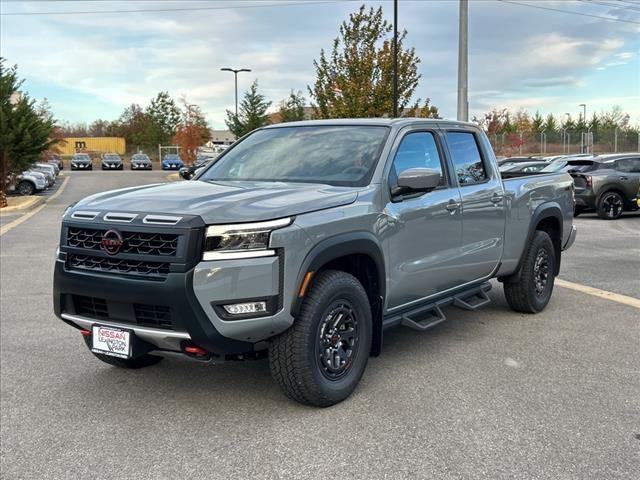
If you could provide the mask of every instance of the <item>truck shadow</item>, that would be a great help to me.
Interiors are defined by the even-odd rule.
[[[104,365],[84,351],[79,373],[69,377],[65,388],[73,388],[89,406],[100,405],[115,409],[130,408],[134,404],[142,408],[146,405],[174,412],[178,409],[196,415],[209,414],[215,409],[216,415],[235,414],[245,409],[255,409],[257,404],[264,410],[298,410],[307,408],[285,398],[271,377],[267,360],[202,364],[180,359],[168,358],[158,365],[138,370],[124,370]],[[479,341],[502,323],[513,320],[513,313],[509,312],[500,288],[490,292],[493,302],[479,311],[468,312],[450,308],[446,309],[448,321],[424,333],[401,327],[385,332],[383,352],[379,358],[371,358],[362,381],[354,396],[370,396],[379,389],[387,389],[388,375],[401,376],[418,366],[425,375],[436,374],[437,364],[444,362],[453,349],[459,350],[461,343]]]

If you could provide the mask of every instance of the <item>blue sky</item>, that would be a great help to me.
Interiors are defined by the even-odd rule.
[[[200,104],[213,128],[224,128],[225,109],[233,109],[233,74],[218,71],[222,67],[247,67],[254,71],[238,78],[241,93],[257,77],[262,92],[275,104],[292,89],[304,91],[314,81],[313,59],[318,57],[321,48],[329,49],[341,22],[362,3],[371,6],[382,5],[389,20],[393,19],[391,1],[349,1],[305,2],[301,0],[171,1],[2,1],[0,51],[10,64],[18,63],[20,75],[27,79],[25,88],[36,98],[48,97],[57,118],[63,121],[91,121],[97,118],[116,119],[127,104],[134,102],[144,105],[160,90],[166,90],[176,98],[185,95],[190,102]],[[561,115],[570,111],[575,117],[586,102],[589,114],[619,105],[631,115],[631,123],[640,124],[640,2],[635,0],[470,0],[469,90],[471,115],[478,115],[494,107],[523,108]],[[458,0],[399,0],[399,27],[408,30],[407,45],[414,46],[421,60],[422,79],[416,96],[430,98],[445,118],[455,118],[456,108]],[[207,7],[196,11],[105,13],[97,12],[118,10],[152,10]],[[5,15],[12,12],[66,12],[96,12],[64,15]],[[584,15],[594,15],[637,23],[612,22]],[[564,10],[582,15],[563,13],[519,4]]]

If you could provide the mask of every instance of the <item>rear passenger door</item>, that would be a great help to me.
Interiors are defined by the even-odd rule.
[[[504,241],[505,221],[505,199],[502,181],[490,149],[479,132],[468,130],[446,130],[445,135],[449,153],[460,192],[461,198],[462,242],[459,261],[465,270],[468,281],[488,276],[495,270],[501,259]]]

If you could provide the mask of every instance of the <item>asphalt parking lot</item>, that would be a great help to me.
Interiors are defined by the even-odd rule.
[[[40,211],[0,237],[1,251],[0,357],[1,471],[5,479],[118,478],[359,478],[640,479],[640,309],[559,286],[545,312],[531,317],[509,311],[498,283],[493,286],[492,304],[474,313],[448,309],[449,321],[425,334],[399,328],[386,334],[383,355],[371,360],[361,384],[351,399],[323,411],[287,401],[270,377],[267,361],[205,365],[170,359],[147,369],[124,372],[93,359],[78,333],[53,316],[51,296],[54,254],[58,240],[61,214],[69,204],[93,192],[164,180],[167,172],[66,172],[71,178],[64,192]],[[589,214],[575,219],[580,231],[575,244],[563,258],[562,279],[640,299],[640,214],[631,214],[615,222],[604,222]]]

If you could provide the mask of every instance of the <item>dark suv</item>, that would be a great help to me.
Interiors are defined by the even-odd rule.
[[[568,171],[574,179],[576,198],[576,216],[583,212],[595,210],[600,218],[611,220],[619,218],[624,211],[633,211],[638,210],[637,196],[640,184],[640,154],[613,154],[596,157],[599,163],[597,169],[586,172]]]

